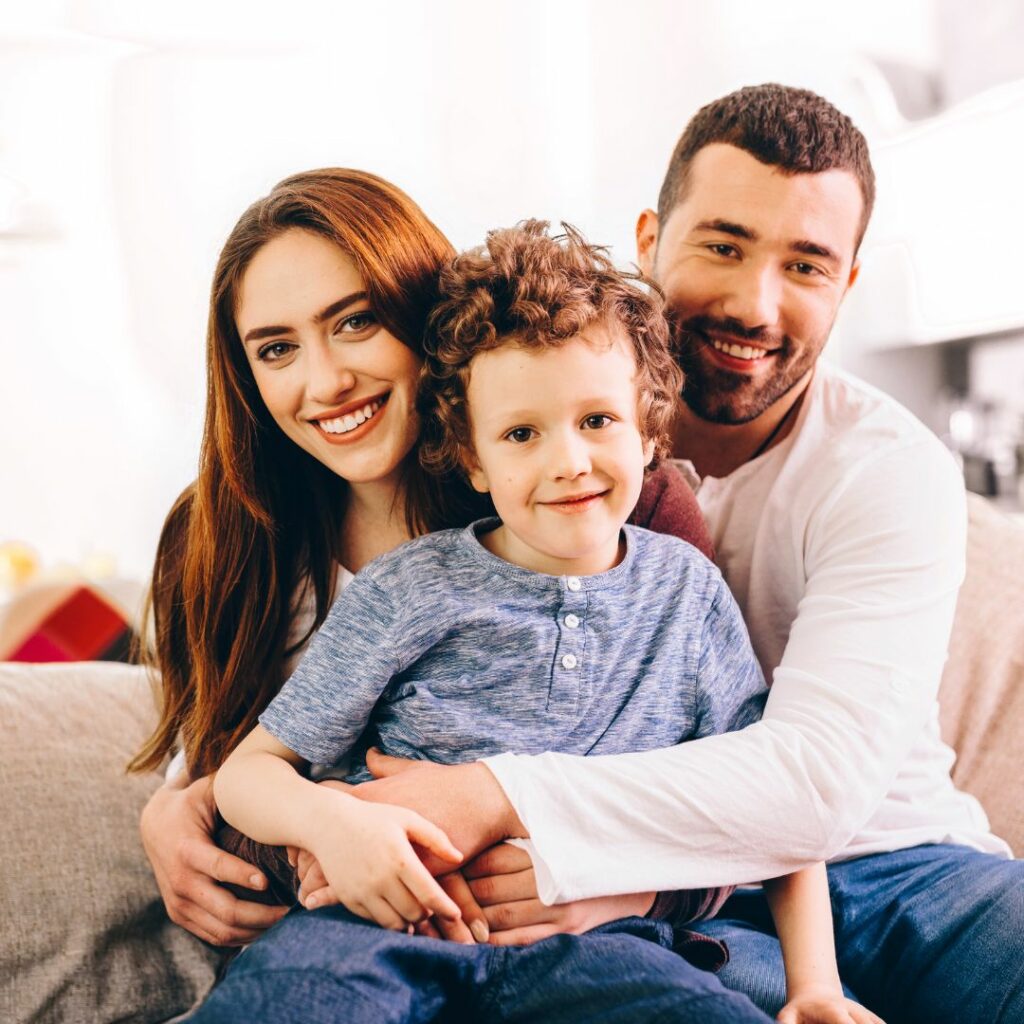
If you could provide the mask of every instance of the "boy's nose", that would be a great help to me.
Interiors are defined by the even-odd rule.
[[[552,452],[550,467],[553,478],[558,479],[575,479],[591,471],[591,461],[588,447],[582,440],[575,438],[566,438],[556,443]]]

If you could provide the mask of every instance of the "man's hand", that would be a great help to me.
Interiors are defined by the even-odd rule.
[[[225,882],[256,890],[265,890],[267,883],[265,876],[250,864],[219,849],[211,839],[216,808],[210,775],[186,786],[167,784],[158,789],[144,809],[140,821],[142,841],[170,919],[206,942],[220,946],[237,946],[252,942],[286,913],[287,909],[239,899],[218,883]]]
[[[415,811],[437,825],[466,856],[470,857],[509,837],[526,837],[525,829],[497,781],[484,764],[477,762],[451,766],[391,757],[371,748],[367,755],[367,765],[375,780],[358,786],[353,791],[357,797],[374,802],[400,805]],[[450,871],[450,864],[427,857],[425,862],[432,873],[439,874]]]
[[[531,859],[525,851],[507,844],[500,844],[486,851],[462,869],[475,903],[469,907],[448,890],[460,907],[464,918],[471,917],[476,905],[480,907],[488,925],[491,945],[524,945],[558,934],[581,934],[601,924],[627,916],[642,916],[650,910],[656,894],[650,893],[603,897],[550,906],[540,902]]]

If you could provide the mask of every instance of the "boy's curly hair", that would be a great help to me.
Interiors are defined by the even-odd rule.
[[[669,431],[684,377],[673,356],[661,289],[641,276],[616,270],[605,248],[588,244],[576,229],[563,222],[563,234],[551,236],[547,221],[526,220],[514,227],[489,231],[485,245],[461,253],[440,272],[440,300],[430,314],[424,347],[426,355],[420,383],[418,407],[423,426],[419,455],[424,467],[437,472],[464,469],[473,450],[466,396],[473,356],[512,343],[531,350],[559,346],[597,324],[621,329],[631,341],[637,367],[638,421],[643,438],[655,441],[654,465],[669,452]]]

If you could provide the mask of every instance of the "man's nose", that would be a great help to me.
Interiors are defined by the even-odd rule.
[[[306,389],[309,399],[313,402],[327,406],[337,403],[344,395],[355,387],[356,379],[354,372],[349,368],[339,346],[332,346],[328,342],[319,340],[307,346],[307,380]]]
[[[722,301],[722,313],[724,317],[740,321],[746,328],[773,327],[777,324],[781,290],[781,284],[775,267],[750,261],[730,277],[730,289]]]

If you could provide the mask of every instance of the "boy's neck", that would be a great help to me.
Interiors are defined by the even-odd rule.
[[[535,573],[556,576],[583,576],[596,575],[612,569],[623,560],[626,550],[626,541],[621,529],[613,540],[599,550],[574,558],[558,558],[537,550],[524,543],[503,524],[477,538],[483,547],[497,557],[511,564]]]

